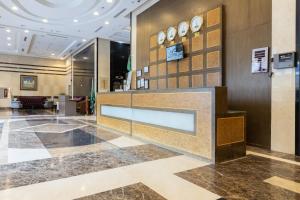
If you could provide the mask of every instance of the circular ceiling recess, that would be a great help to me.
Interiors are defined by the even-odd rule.
[[[79,5],[85,1],[83,0],[70,0],[66,1],[58,0],[35,0],[39,3],[45,6],[46,6],[54,8],[65,7],[63,8],[71,7],[75,7]]]
[[[47,19],[49,24],[62,25],[72,21],[76,18],[80,23],[87,23],[99,20],[110,14],[110,13],[120,2],[120,0],[114,0],[113,3],[107,3],[106,0],[25,0],[0,0],[2,7],[12,14],[27,20],[34,22],[43,23],[42,20]],[[18,7],[18,11],[13,11],[9,5]],[[94,17],[93,12],[97,11],[98,15]],[[5,4],[2,2],[5,1]]]

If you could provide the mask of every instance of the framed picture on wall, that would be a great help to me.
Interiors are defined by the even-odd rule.
[[[38,78],[37,76],[29,75],[20,75],[20,90],[37,91],[38,87]]]

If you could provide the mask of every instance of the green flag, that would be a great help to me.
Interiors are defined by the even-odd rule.
[[[91,114],[94,114],[95,106],[95,90],[94,85],[94,81],[92,78],[92,85],[90,97],[90,108]]]
[[[129,73],[132,69],[131,62],[131,57],[130,55],[128,59],[127,68],[127,69]]]

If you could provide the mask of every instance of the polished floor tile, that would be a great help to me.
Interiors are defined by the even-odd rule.
[[[101,139],[96,136],[85,131],[80,129],[74,129],[76,130],[69,131],[62,133],[55,133],[55,135],[51,132],[47,133],[37,132],[35,133],[39,139],[46,148],[58,148],[67,147],[82,146],[104,142],[105,141]]]
[[[66,117],[43,115],[27,115],[25,111],[21,116],[14,115],[0,121],[0,130],[2,127],[2,135],[0,139],[0,200],[65,200],[78,199],[87,200],[91,199],[130,200],[152,199],[185,200],[215,200],[223,198],[230,199],[277,199],[290,200],[300,199],[298,189],[300,182],[300,163],[298,157],[249,147],[247,157],[240,159],[215,165],[203,160],[180,154],[120,133],[110,131],[97,126],[95,116],[84,116]]]
[[[247,157],[233,161],[215,165],[211,165],[184,172],[178,173],[178,176],[219,195],[224,197],[227,199],[262,199],[267,200],[271,199],[286,200],[300,200],[300,194],[293,192],[293,191],[284,189],[265,182],[265,180],[275,176],[281,177],[288,180],[300,183],[300,167],[295,165],[266,158],[250,155],[247,156]]]
[[[300,156],[293,155],[279,152],[272,151],[250,146],[248,146],[247,149],[247,151],[252,152],[259,153],[271,156],[275,156],[276,157],[285,159],[293,161],[300,162]]]
[[[141,183],[137,183],[137,184],[127,186],[115,189],[97,194],[77,199],[78,200],[167,200],[148,187]]]
[[[24,162],[5,165],[0,165],[0,190],[48,181],[89,173],[130,165],[143,162],[176,156],[177,154],[168,150],[151,145],[142,145],[144,146],[131,147],[120,149],[116,149],[100,152],[85,153],[62,157]]]

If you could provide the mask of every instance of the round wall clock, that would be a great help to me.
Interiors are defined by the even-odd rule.
[[[187,36],[185,35],[187,34],[189,29],[189,25],[188,22],[184,21],[182,22],[178,25],[178,35],[181,37]]]
[[[167,37],[168,41],[173,41],[175,39],[177,32],[176,28],[172,27],[169,27],[167,31]]]
[[[203,17],[201,16],[196,16],[192,18],[191,23],[191,29],[193,33],[198,32],[201,28],[203,24]]]
[[[166,38],[166,33],[165,35],[164,31],[160,31],[158,34],[158,36],[157,41],[159,45],[162,45],[164,42]]]

